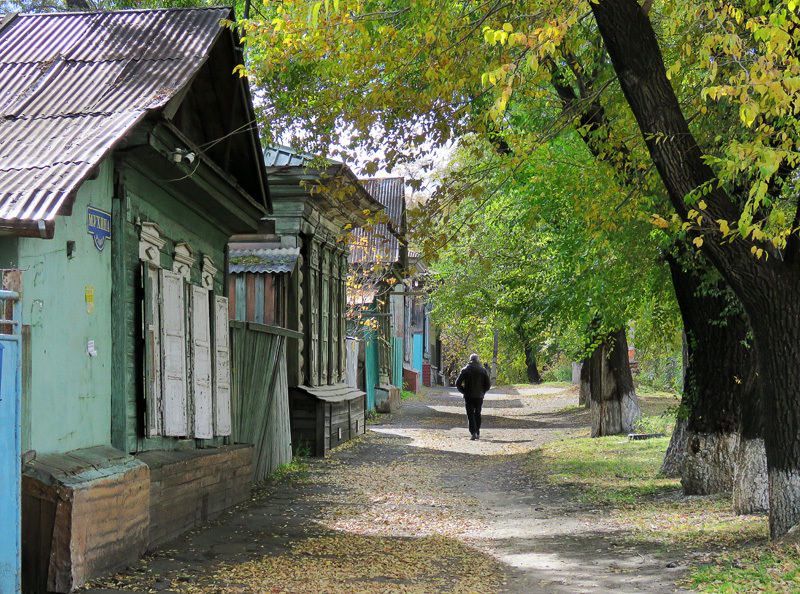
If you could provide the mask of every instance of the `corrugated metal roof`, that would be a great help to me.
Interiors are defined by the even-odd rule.
[[[0,219],[24,221],[52,220],[98,163],[148,111],[164,106],[190,79],[203,63],[212,45],[221,31],[220,20],[231,16],[230,8],[209,8],[19,15],[0,31]]]
[[[374,199],[384,206],[384,212],[388,219],[387,223],[377,223],[370,229],[358,228],[353,230],[349,259],[350,263],[361,263],[381,261],[394,263],[400,261],[400,244],[396,234],[390,229],[389,225],[398,233],[402,227],[402,220],[405,207],[405,188],[404,177],[387,178],[360,180],[367,191]]]
[[[240,249],[234,248],[235,244],[231,244],[229,255],[229,273],[291,273],[296,265],[301,248],[260,248],[254,249],[250,248]]]
[[[384,206],[389,219],[397,230],[400,228],[402,216],[405,209],[405,184],[403,176],[394,178],[383,178],[360,180],[366,189],[378,202]]]
[[[313,386],[304,385],[298,386],[292,389],[306,392],[313,397],[328,402],[341,402],[351,400],[365,396],[365,393],[355,388],[342,383],[329,385]]]
[[[359,226],[366,222],[365,212],[378,212],[381,206],[365,189],[349,167],[337,161],[308,154],[299,153],[290,148],[276,145],[265,150],[265,160],[271,199],[273,203],[290,202],[310,199],[323,211],[328,219],[336,224]]]
[[[316,159],[313,155],[303,153],[299,153],[288,147],[276,145],[268,148],[265,152],[265,163],[266,167],[281,167],[285,166],[294,167],[307,165]],[[333,162],[329,160],[325,160],[329,163]]]

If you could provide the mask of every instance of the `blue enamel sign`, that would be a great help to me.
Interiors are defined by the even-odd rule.
[[[102,251],[106,241],[111,235],[111,214],[94,207],[90,206],[87,209],[87,233],[93,236],[94,243],[97,249]]]

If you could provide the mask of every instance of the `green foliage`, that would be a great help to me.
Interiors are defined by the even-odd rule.
[[[543,381],[550,382],[571,382],[572,376],[572,359],[561,353],[551,359],[550,363],[545,365],[541,371]]]
[[[617,215],[602,220],[598,215],[603,206],[617,197],[620,190],[611,177],[599,182],[602,168],[578,138],[567,135],[537,149],[536,158],[519,168],[516,177],[493,195],[466,196],[451,204],[439,222],[415,219],[419,233],[452,233],[451,243],[436,254],[432,300],[434,319],[446,332],[445,350],[461,361],[472,350],[490,354],[494,327],[500,328],[504,362],[498,369],[503,381],[525,381],[524,347],[529,344],[548,378],[561,380],[571,378],[571,360],[581,357],[585,344],[584,331],[599,317],[609,327],[627,325],[632,319],[644,329],[641,345],[654,350],[674,345],[680,322],[664,265],[657,262],[659,244],[648,224],[638,224],[633,212],[624,207]],[[497,159],[491,150],[480,150],[480,143],[464,142],[451,158],[452,168],[442,172],[443,184],[463,172],[464,164],[479,157],[475,167]],[[591,197],[583,203],[573,203],[576,195]],[[490,185],[499,175],[484,180]]]
[[[308,462],[311,455],[311,450],[310,445],[306,442],[301,442],[298,446],[296,452],[291,461],[280,466],[270,477],[279,480],[305,478],[308,476]]]
[[[631,136],[636,124],[602,44],[594,14],[607,3],[530,1],[500,4],[407,0],[396,2],[352,0],[321,1],[287,0],[260,6],[262,20],[241,23],[248,45],[249,72],[264,97],[262,120],[266,141],[291,133],[298,147],[319,154],[336,153],[350,162],[359,154],[378,155],[364,166],[367,173],[409,162],[460,139],[473,138],[478,146],[493,147],[493,156],[464,159],[447,183],[439,184],[418,215],[424,223],[442,221],[438,233],[430,232],[418,247],[429,257],[472,223],[452,220],[449,205],[473,197],[488,200],[526,175],[526,168],[559,163],[559,159],[543,159],[541,149],[571,128],[589,147],[596,165],[573,175],[588,182],[582,192],[562,193],[571,209],[611,234],[627,235],[633,220],[664,238],[691,231],[690,243],[703,250],[737,239],[751,242],[748,259],[779,258],[792,232],[799,133],[795,96],[800,84],[800,55],[792,41],[800,21],[795,0],[771,3],[664,2],[648,14],[661,38],[661,53],[678,100],[714,176],[693,188],[689,186],[678,218],[671,214],[648,148],[673,144],[676,139],[656,130]],[[719,192],[727,192],[736,209],[719,210]],[[608,249],[608,237],[597,234],[586,247]],[[607,192],[609,179],[618,185],[616,197]],[[614,302],[617,296],[613,290],[600,292]],[[646,248],[638,253],[640,263],[648,258]],[[619,224],[622,213],[629,217],[629,224]]]
[[[635,377],[636,381],[653,389],[680,393],[683,386],[683,373],[682,354],[680,349],[654,349],[642,352],[637,351],[636,357],[639,362],[639,373]]]

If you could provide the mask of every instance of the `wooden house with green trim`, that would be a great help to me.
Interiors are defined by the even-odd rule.
[[[247,81],[232,72],[244,59],[235,31],[220,24],[235,17],[229,7],[6,16],[0,25],[0,267],[15,270],[3,281],[21,294],[22,342],[22,445],[27,454],[22,480],[23,579],[25,592],[70,592],[90,578],[130,562],[146,551],[249,497],[253,446],[231,444],[231,387],[227,285],[227,242],[234,233],[253,233],[269,209],[266,174]]]
[[[276,146],[266,152],[266,160],[275,229],[282,247],[299,250],[297,265],[285,288],[287,297],[286,328],[302,337],[287,340],[287,363],[292,445],[295,451],[301,449],[317,456],[365,431],[365,393],[346,383],[346,281],[348,273],[348,249],[344,239],[348,229],[365,225],[369,214],[377,212],[381,207],[363,187],[350,169],[339,163],[325,161]]]

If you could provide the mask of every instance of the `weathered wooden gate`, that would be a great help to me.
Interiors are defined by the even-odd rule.
[[[351,387],[358,387],[358,354],[360,346],[360,341],[353,338],[347,338],[345,350],[346,351],[345,366],[345,370],[346,384]]]
[[[20,592],[20,571],[21,563],[20,552],[21,484],[20,457],[21,453],[20,348],[20,323],[18,293],[10,291],[0,291],[0,357],[0,592],[12,594]]]
[[[231,321],[232,376],[232,437],[235,443],[249,443],[254,445],[253,466],[253,482],[259,482],[281,465],[291,461],[292,455],[285,343],[287,337],[297,338],[297,333],[281,328],[251,322]]]

